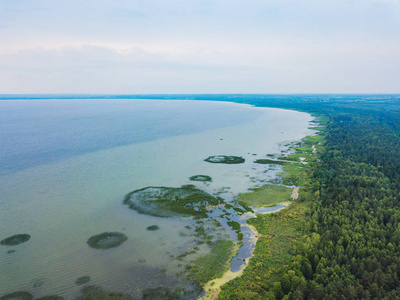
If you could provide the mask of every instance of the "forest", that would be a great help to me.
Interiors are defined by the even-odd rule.
[[[258,241],[254,257],[242,276],[223,286],[218,299],[400,299],[400,135],[400,95],[360,95],[344,96],[338,95],[269,97],[261,96],[249,99],[239,97],[234,100],[260,106],[286,108],[309,112],[326,120],[323,141],[319,144],[316,158],[307,165],[298,201],[282,212],[250,220],[259,231],[267,236]]]

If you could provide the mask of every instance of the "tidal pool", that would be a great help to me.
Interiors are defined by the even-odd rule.
[[[308,129],[312,117],[306,113],[277,109],[257,108],[232,103],[191,101],[138,101],[120,100],[110,101],[58,100],[54,102],[39,101],[0,104],[0,111],[10,111],[13,117],[1,116],[2,126],[10,132],[0,139],[5,146],[0,154],[3,168],[0,173],[0,204],[1,240],[26,231],[31,237],[28,242],[10,246],[0,245],[0,297],[21,291],[36,298],[57,295],[67,299],[79,297],[84,293],[96,294],[119,293],[137,298],[148,298],[154,295],[180,295],[186,299],[196,298],[200,292],[187,271],[186,266],[209,254],[215,242],[229,239],[237,241],[237,234],[227,224],[212,216],[212,210],[222,202],[228,204],[234,201],[236,194],[264,184],[275,178],[283,166],[254,164],[254,154],[261,159],[270,153],[279,154],[289,148],[284,146],[313,132]],[[221,202],[205,205],[207,216],[158,216],[140,213],[123,204],[126,194],[149,187],[168,187],[174,189],[190,184]],[[121,233],[128,238],[118,246],[104,250],[89,247],[87,242],[90,237],[113,232]],[[218,155],[241,157],[244,161],[238,164],[210,163],[203,160]],[[191,181],[192,174],[207,174],[213,181]],[[23,150],[28,138],[30,150],[29,157]],[[22,162],[27,157],[36,162],[26,165]],[[79,281],[82,285],[75,283],[80,278],[90,278],[90,282]],[[25,124],[18,123],[19,115],[24,115]],[[119,120],[113,129],[110,121]],[[50,155],[49,161],[40,157]],[[149,230],[153,226],[158,226],[158,230]],[[136,140],[129,136],[134,131]],[[17,161],[18,168],[12,168]],[[211,113],[198,114],[199,111]]]

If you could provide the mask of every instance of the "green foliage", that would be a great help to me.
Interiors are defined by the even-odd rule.
[[[250,264],[245,270],[243,275],[239,278],[233,280],[224,285],[220,294],[220,299],[248,299],[246,298],[241,298],[244,294],[251,299],[274,299],[274,293],[272,290],[274,284],[284,272],[282,266],[287,265],[290,261],[294,245],[294,241],[300,238],[303,234],[304,216],[307,208],[304,203],[294,203],[287,208],[274,214],[259,215],[255,218],[250,219],[246,222],[255,227],[263,237],[259,238],[254,251],[254,257],[250,260]],[[271,293],[267,292],[271,288]]]
[[[290,200],[291,189],[284,186],[274,185],[265,185],[250,192],[244,193],[240,193],[237,197],[238,201],[245,204],[249,206],[254,206],[259,207],[271,205],[280,203],[286,201]]]
[[[285,165],[289,163],[286,161],[277,160],[269,159],[258,159],[254,161],[254,163],[261,164],[272,164]]]
[[[187,267],[194,281],[199,285],[203,285],[212,279],[222,277],[223,273],[229,269],[229,265],[230,261],[235,254],[235,245],[234,241],[221,239],[214,242],[212,246],[209,254],[203,256],[196,259],[192,264]]]
[[[312,99],[297,97],[283,100],[279,103],[269,99],[255,103],[259,105],[293,108],[325,115],[328,122],[319,124],[325,126],[324,137],[316,136],[308,137],[304,142],[310,144],[322,142],[317,151],[318,159],[310,161],[306,168],[300,171],[306,176],[303,182],[300,197],[310,203],[310,210],[301,216],[297,228],[305,228],[305,235],[294,244],[289,251],[273,258],[274,248],[271,240],[266,237],[261,238],[257,244],[254,257],[241,278],[234,280],[223,287],[220,299],[242,299],[242,294],[252,299],[400,299],[400,161],[398,157],[400,150],[400,104],[397,96],[353,96],[336,98],[332,96],[317,96]],[[272,235],[271,226],[275,223],[270,220],[258,218],[250,221],[258,227],[262,227],[259,231],[266,235]],[[293,224],[280,224],[285,227],[293,229]],[[294,175],[298,170],[285,171]]]
[[[140,213],[161,217],[183,217],[187,216],[202,217],[207,217],[207,205],[217,205],[222,203],[222,199],[218,197],[217,198],[199,189],[192,185],[185,185],[179,188],[169,187],[148,187],[131,192],[126,195],[123,203]]]

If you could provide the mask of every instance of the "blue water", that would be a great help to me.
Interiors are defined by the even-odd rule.
[[[243,105],[235,105],[219,102],[180,101],[166,100],[110,99],[58,99],[56,100],[16,100],[0,101],[0,174],[7,173],[89,152],[179,135],[195,133],[242,123],[254,119],[261,113],[257,110],[243,109]]]
[[[201,220],[170,218],[159,218],[139,213],[122,204],[125,195],[132,191],[150,186],[164,186],[177,187],[187,184],[194,184],[199,188],[228,202],[232,201],[237,193],[245,192],[275,178],[277,170],[253,162],[255,158],[286,151],[288,142],[298,140],[312,132],[308,128],[313,117],[304,113],[279,109],[257,108],[235,103],[174,100],[88,99],[37,100],[0,100],[0,240],[18,233],[27,233],[31,235],[29,242],[13,247],[0,246],[0,296],[19,291],[29,291],[35,298],[50,295],[59,295],[71,300],[80,295],[81,286],[74,284],[80,276],[91,276],[90,284],[99,286],[109,291],[125,293],[140,298],[145,289],[165,287],[182,289],[195,296],[198,292],[186,278],[186,267],[196,258],[207,254],[210,250],[207,243],[199,243],[195,230],[196,226],[203,226],[213,241],[228,238],[236,239],[236,233],[230,231],[225,223],[217,228],[211,218],[203,224]],[[95,234],[114,231],[123,232],[129,239],[119,247],[100,252],[87,246],[87,239]],[[212,164],[204,161],[209,155],[238,155],[245,158],[245,163],[236,165]],[[189,181],[190,177],[198,174],[210,175],[213,180],[207,183]],[[183,253],[192,251],[195,246],[199,250],[180,261],[175,259]],[[249,255],[248,246],[238,251],[242,259]],[[159,231],[147,231],[147,226],[158,225]],[[253,239],[245,231],[245,243]]]

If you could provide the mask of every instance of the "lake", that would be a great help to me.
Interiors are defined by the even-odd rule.
[[[227,102],[170,100],[90,99],[58,99],[52,100],[14,100],[0,101],[0,216],[1,240],[13,235],[25,233],[31,236],[29,241],[13,246],[0,245],[0,296],[18,291],[27,291],[35,297],[59,295],[68,299],[79,296],[84,286],[95,285],[105,290],[127,294],[139,298],[161,288],[172,289],[186,299],[195,298],[200,292],[187,274],[187,266],[192,260],[207,254],[215,241],[223,239],[236,240],[235,233],[223,224],[218,225],[212,218],[176,217],[161,217],[140,213],[123,204],[126,195],[130,192],[152,186],[177,188],[191,183],[198,189],[229,203],[235,200],[235,195],[273,180],[281,170],[281,166],[272,167],[253,163],[255,159],[286,152],[290,144],[314,132],[308,128],[314,117],[302,112],[271,108],[258,108],[247,105]],[[121,232],[128,238],[121,246],[108,249],[96,249],[88,246],[87,239],[102,232]],[[245,158],[245,162],[238,164],[209,163],[203,160],[214,155],[227,155]],[[211,176],[212,181],[193,181],[188,178],[195,175]],[[75,281],[83,277],[91,280],[85,285]],[[204,234],[201,238],[195,229],[204,228]],[[148,230],[151,225],[158,230]]]

